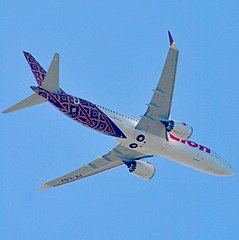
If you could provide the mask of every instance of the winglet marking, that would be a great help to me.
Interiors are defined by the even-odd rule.
[[[169,30],[168,33],[170,45],[171,47],[174,42],[175,42]]]

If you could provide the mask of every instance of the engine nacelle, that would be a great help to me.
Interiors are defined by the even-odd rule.
[[[193,132],[193,128],[189,125],[185,124],[187,123],[176,121],[171,120],[169,121],[161,121],[165,126],[168,133],[172,134],[174,136],[183,140],[186,140],[190,138]]]
[[[129,169],[129,171],[138,177],[142,178],[143,179],[149,180],[150,179],[154,176],[156,170],[154,166],[150,163],[137,160],[135,161],[129,162],[125,162],[125,163]]]

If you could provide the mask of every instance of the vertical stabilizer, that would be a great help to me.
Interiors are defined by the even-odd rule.
[[[29,53],[25,51],[23,51],[23,53],[28,63],[35,78],[39,86],[41,86],[43,82],[46,75],[46,71],[44,69],[33,56]]]
[[[57,53],[56,52],[53,58],[49,68],[43,82],[41,87],[48,91],[56,93],[59,91],[59,54]]]

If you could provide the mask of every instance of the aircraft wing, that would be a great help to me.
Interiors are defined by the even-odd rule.
[[[121,165],[125,162],[130,161],[137,160],[141,158],[147,157],[147,155],[145,155],[136,151],[127,148],[120,145],[118,145],[107,153],[107,154],[102,156],[91,162],[85,165],[84,165],[80,168],[62,176],[45,183],[38,189],[41,190],[51,187],[54,187],[69,183],[90,176],[110,169]]]
[[[153,97],[148,105],[147,111],[145,113],[141,118],[136,127],[138,129],[143,130],[163,138],[167,140],[167,136],[165,126],[159,121],[165,120],[167,121],[170,116],[172,100],[174,89],[176,73],[178,57],[179,52],[173,39],[169,31],[170,46],[166,60],[161,74],[160,79],[156,87],[153,91],[154,91]]]

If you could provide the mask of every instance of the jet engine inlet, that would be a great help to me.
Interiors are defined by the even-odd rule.
[[[151,179],[154,175],[156,170],[154,166],[150,163],[137,160],[138,161],[126,162],[125,163],[129,169],[130,172],[136,176],[143,179],[147,180]]]
[[[167,131],[167,132],[180,139],[185,140],[189,139],[191,136],[193,132],[193,128],[189,125],[185,124],[187,123],[176,121],[171,120],[169,121],[161,121],[164,125]]]

